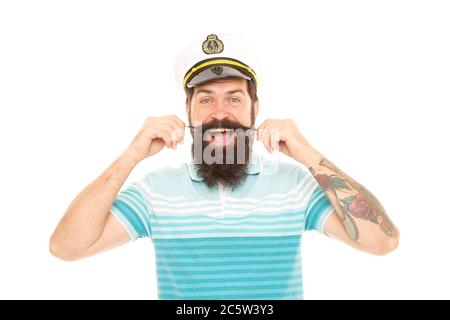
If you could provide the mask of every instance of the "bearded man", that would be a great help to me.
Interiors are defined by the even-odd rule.
[[[150,117],[126,150],[95,180],[75,198],[51,237],[50,250],[56,256],[65,260],[81,259],[139,238],[150,238],[155,248],[159,299],[303,299],[303,293],[300,243],[305,231],[314,230],[363,251],[377,255],[387,254],[397,247],[400,235],[380,203],[371,193],[328,160],[306,140],[292,119],[266,119],[255,129],[259,108],[257,93],[258,81],[258,64],[246,42],[234,36],[211,34],[185,47],[177,62],[177,80],[185,91],[188,125],[177,116]],[[192,161],[175,168],[152,170],[141,179],[120,191],[133,168],[145,158],[155,156],[165,147],[173,149],[184,141],[185,131],[193,135]],[[296,162],[275,162],[253,153],[252,146],[256,141],[263,144],[269,152],[279,151]]]

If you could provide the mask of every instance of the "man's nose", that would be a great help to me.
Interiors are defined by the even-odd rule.
[[[230,117],[230,116],[227,112],[223,111],[217,111],[219,112],[214,112],[211,117],[211,118],[215,120],[222,121],[225,119],[229,119]]]
[[[216,105],[216,106],[211,117],[216,120],[220,120],[219,121],[230,118],[230,115],[226,109],[225,105],[221,103],[220,103]]]

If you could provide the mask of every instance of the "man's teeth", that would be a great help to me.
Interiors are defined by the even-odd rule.
[[[210,132],[213,133],[223,133],[228,131],[232,129],[219,128],[217,129],[210,129]]]

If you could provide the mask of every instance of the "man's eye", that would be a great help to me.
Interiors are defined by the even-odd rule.
[[[209,103],[211,100],[212,99],[203,99],[201,100],[200,101],[201,104]]]
[[[230,101],[233,103],[239,103],[240,101],[240,99],[236,98],[230,98]]]

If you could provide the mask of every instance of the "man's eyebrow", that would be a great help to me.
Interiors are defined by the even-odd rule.
[[[205,89],[200,89],[196,91],[196,94],[202,93],[206,93],[208,94],[213,93],[213,91]]]
[[[239,89],[234,89],[236,90],[232,90],[225,92],[228,94],[241,93],[245,95],[245,92],[243,90]],[[196,94],[203,93],[209,94],[213,93],[213,91],[205,89],[200,89],[196,91]]]
[[[240,89],[235,89],[237,90],[233,90],[227,91],[228,94],[241,93],[245,95],[245,92],[244,91]]]

